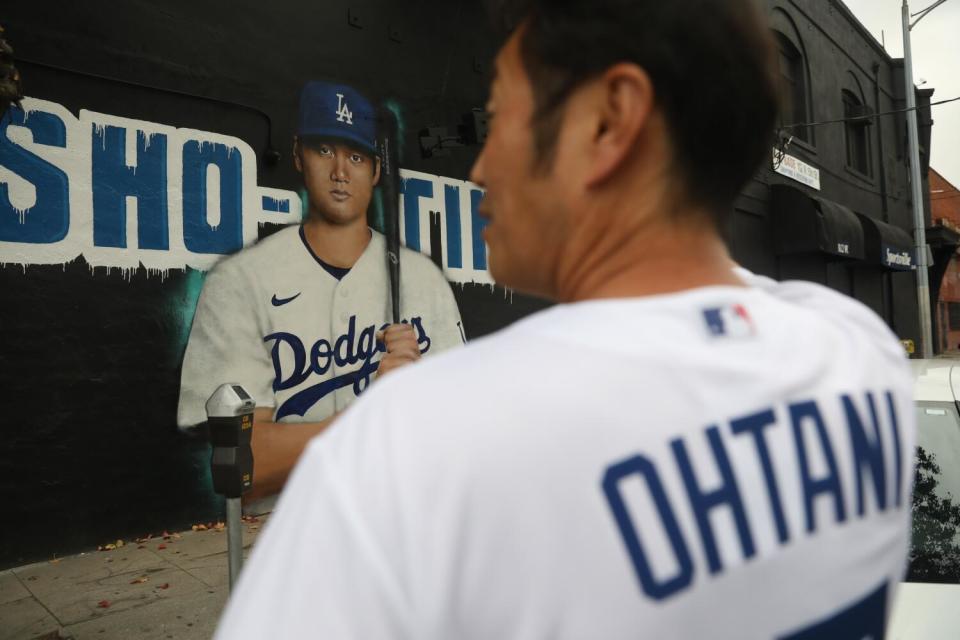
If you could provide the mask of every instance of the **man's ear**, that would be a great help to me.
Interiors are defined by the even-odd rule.
[[[653,83],[645,70],[635,64],[621,63],[611,67],[593,83],[593,108],[595,112],[595,129],[593,133],[591,169],[587,177],[587,186],[592,187],[606,180],[620,168],[633,152],[645,129],[649,124],[655,101]]]
[[[374,187],[378,185],[381,175],[381,165],[380,158],[375,156],[374,159],[374,166],[373,185]]]
[[[294,135],[293,151],[294,163],[296,170],[300,173],[302,173],[302,165],[299,142],[298,138]]]

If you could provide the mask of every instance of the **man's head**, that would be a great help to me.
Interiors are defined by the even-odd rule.
[[[752,0],[503,0],[497,12],[511,34],[498,56],[490,103],[491,131],[471,177],[488,190],[482,209],[492,220],[485,234],[490,248],[490,267],[496,280],[523,290],[552,295],[558,257],[588,224],[598,243],[625,231],[626,220],[611,210],[629,208],[637,199],[657,199],[665,216],[698,211],[697,224],[713,228],[721,225],[737,194],[768,151],[777,105],[775,77],[768,30]],[[602,221],[607,211],[598,211],[591,221],[580,220],[578,211],[600,202],[610,205],[611,221]]]
[[[308,195],[310,212],[333,224],[349,224],[365,218],[374,187],[379,180],[379,162],[376,156],[376,112],[371,102],[350,86],[313,81],[305,85],[301,94],[297,133],[294,142],[294,160],[296,168],[302,174]]]

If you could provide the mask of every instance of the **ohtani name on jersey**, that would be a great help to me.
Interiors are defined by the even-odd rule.
[[[711,576],[799,538],[816,535],[818,529],[904,506],[905,483],[911,461],[903,452],[893,393],[840,395],[828,414],[825,403],[806,401],[764,410],[705,428],[704,438],[676,438],[670,442],[671,455],[658,458],[640,453],[607,467],[601,484],[643,592],[654,600],[665,600],[691,586],[697,571],[691,542],[698,541]],[[766,501],[745,502],[737,478],[761,481]],[[829,429],[825,416],[841,416],[846,428]],[[679,493],[669,488],[683,486]]]
[[[276,420],[292,415],[303,416],[321,399],[338,389],[351,385],[355,394],[359,395],[369,384],[371,376],[379,367],[379,358],[374,362],[374,357],[385,350],[385,345],[375,339],[377,331],[385,329],[389,324],[382,325],[379,329],[374,325],[367,326],[358,332],[356,316],[350,316],[347,332],[331,341],[323,338],[316,341],[309,349],[297,335],[284,332],[276,332],[264,337],[264,342],[273,341],[271,355],[275,373],[273,388],[274,392],[296,388],[304,383],[312,376],[322,376],[323,380],[296,393],[279,406],[275,416]],[[431,345],[431,340],[424,329],[421,317],[414,317],[401,323],[411,325],[416,332],[421,354],[427,353]],[[360,368],[332,377],[326,376],[333,366],[339,368],[352,367],[360,363]],[[292,355],[292,369],[285,371],[283,353]]]

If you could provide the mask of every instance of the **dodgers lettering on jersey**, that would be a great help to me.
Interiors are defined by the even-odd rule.
[[[692,539],[700,542],[711,576],[725,571],[711,517],[717,509],[728,509],[732,517],[743,561],[758,554],[753,527],[770,527],[782,547],[798,536],[812,536],[829,523],[818,520],[816,507],[821,501],[829,504],[830,523],[841,524],[851,517],[865,517],[869,492],[878,513],[903,506],[904,470],[899,423],[892,392],[839,395],[833,402],[845,421],[844,429],[829,429],[820,403],[812,400],[793,403],[785,407],[770,408],[726,421],[725,430],[713,424],[703,432],[722,482],[718,488],[705,490],[690,456],[691,438],[677,438],[669,442],[673,460],[657,460],[641,452],[607,467],[601,486],[610,506],[643,593],[655,600],[665,600],[689,588],[697,571],[689,548]],[[770,510],[752,514],[745,505],[728,450],[735,439],[752,440],[753,459],[748,461],[761,469]],[[781,490],[783,456],[793,456],[790,467],[798,471],[804,522],[800,530],[791,530],[784,512],[784,496]],[[678,507],[667,496],[661,476],[665,473],[680,474],[690,510],[695,516],[696,531],[684,531],[677,520]],[[660,519],[632,519],[622,485],[638,479]],[[662,534],[669,542],[673,568],[671,576],[656,575],[644,542]],[[790,429],[794,450],[771,455],[768,435],[778,429]],[[834,439],[844,431],[849,439],[851,455],[848,459],[836,456]],[[855,495],[856,513],[848,514],[845,496],[851,492]],[[855,478],[854,486],[843,486],[842,477]]]
[[[358,332],[356,314],[349,319],[347,332],[331,341],[321,337],[308,350],[302,339],[293,333],[275,332],[263,337],[265,343],[272,343],[271,354],[275,375],[273,386],[274,392],[292,389],[302,385],[313,377],[321,377],[322,380],[297,392],[278,407],[275,418],[279,420],[285,417],[294,415],[302,417],[320,400],[335,390],[352,385],[354,394],[358,396],[369,385],[372,374],[377,370],[380,360],[374,360],[375,356],[386,351],[385,345],[375,339],[377,331],[387,329],[389,322],[378,328],[374,325],[369,325]],[[429,351],[431,344],[420,317],[414,317],[401,323],[413,325],[421,355]],[[362,362],[360,368],[337,376],[327,377],[328,372],[334,364],[340,368],[353,366]],[[293,356],[293,365],[288,371],[280,354],[285,347]]]

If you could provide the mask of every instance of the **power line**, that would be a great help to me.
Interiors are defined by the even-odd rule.
[[[778,129],[776,155],[773,164],[774,171],[780,167],[795,136],[787,132],[788,129],[823,126],[822,125],[853,122],[862,122],[866,119],[872,119],[882,116],[906,113],[944,104],[960,101],[960,96],[952,98],[934,102],[927,105],[855,117],[804,123],[798,123],[782,126]],[[870,191],[868,188],[863,190]]]
[[[877,117],[911,112],[957,101],[960,101],[960,96],[954,98],[933,102],[928,105],[883,112],[869,115],[822,121],[790,124],[781,126],[778,130],[783,131],[788,129],[813,127],[831,124],[843,123],[856,121],[861,122],[866,119],[871,119]]]

